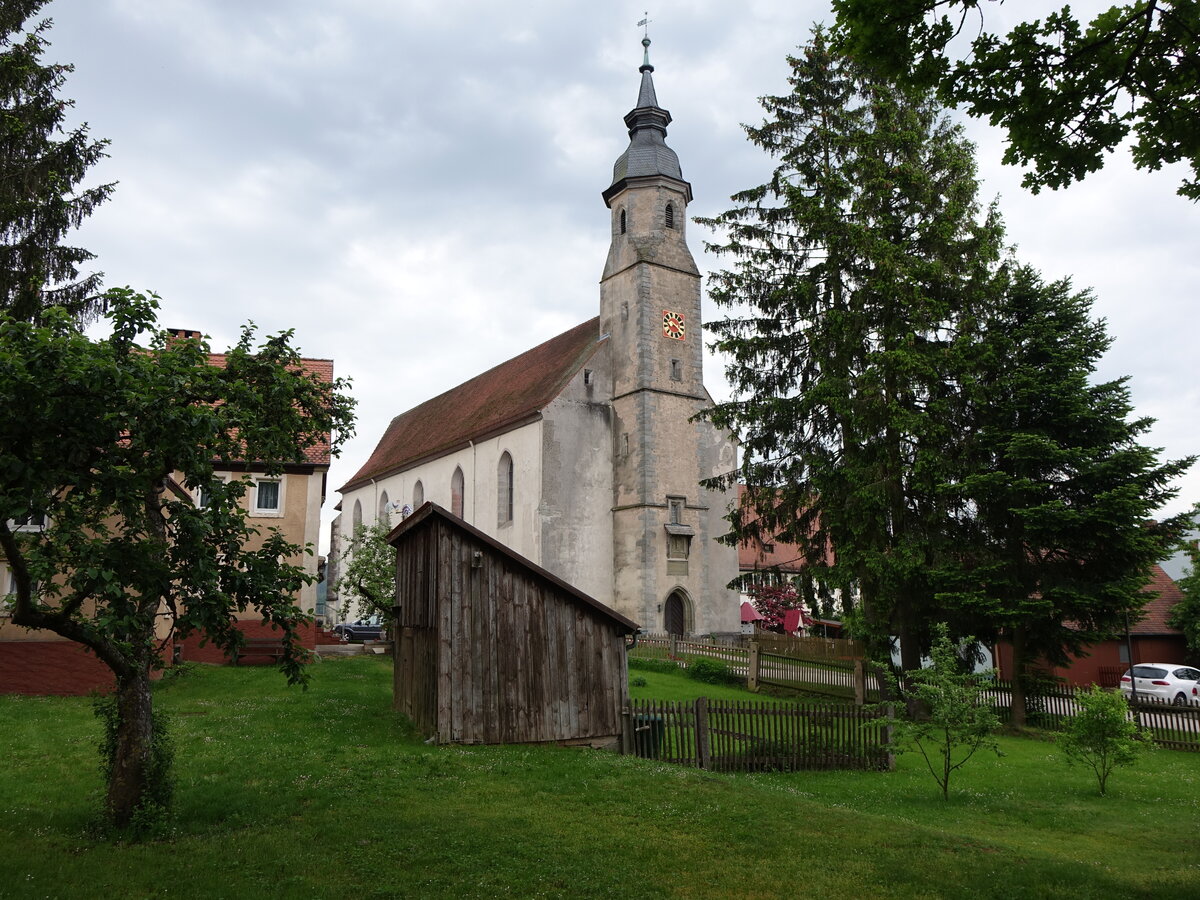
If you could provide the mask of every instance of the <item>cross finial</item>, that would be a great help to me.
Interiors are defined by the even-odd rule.
[[[648,39],[648,25],[651,21],[648,17],[648,10],[644,14],[644,18],[637,23],[637,27],[644,27],[644,37]]]

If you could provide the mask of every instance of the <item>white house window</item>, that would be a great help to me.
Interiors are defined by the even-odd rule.
[[[451,512],[456,516],[463,519],[464,503],[464,476],[460,467],[456,467],[451,480]]]
[[[197,508],[205,509],[211,506],[213,497],[211,488],[211,484],[202,484],[195,489],[194,494],[194,501]],[[210,481],[223,484],[229,479],[227,475],[214,474]]]
[[[511,524],[513,520],[513,504],[514,470],[512,457],[506,450],[501,456],[498,467],[498,524],[502,526],[507,524]]]
[[[260,516],[278,516],[282,514],[282,482],[278,479],[255,479],[252,514]]]
[[[413,500],[412,505],[414,511],[421,506],[425,501],[423,484],[419,479],[415,484],[413,490]]]
[[[47,523],[47,519],[45,513],[39,513],[31,512],[31,513],[10,520],[10,526],[13,531],[37,531],[45,529]]]

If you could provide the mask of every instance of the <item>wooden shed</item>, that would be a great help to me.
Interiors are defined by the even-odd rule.
[[[394,706],[412,719],[420,731],[442,742],[486,743],[575,742],[600,745],[616,744],[622,731],[622,711],[627,703],[626,636],[637,632],[637,625],[433,503],[426,503],[393,530],[387,539],[397,549],[395,611],[396,624]]]

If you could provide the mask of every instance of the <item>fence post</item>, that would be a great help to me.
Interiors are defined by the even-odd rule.
[[[633,719],[632,712],[629,706],[622,707],[621,715],[622,719],[621,750],[621,755],[629,755],[635,752],[634,742]]]
[[[756,693],[759,688],[758,682],[759,674],[760,644],[756,641],[749,642],[749,651],[747,671],[747,689]]]
[[[678,651],[677,644],[678,636],[673,633],[669,634],[669,656],[673,659],[678,656]]]
[[[855,695],[855,704],[862,707],[866,701],[866,685],[864,661],[861,659],[854,659],[854,666],[853,675]]]
[[[891,721],[895,718],[895,705],[889,703],[887,707],[888,722],[884,730],[884,738],[887,749],[887,761],[888,771],[895,771],[895,756],[893,743],[894,737],[894,728]]]
[[[694,703],[696,740],[697,748],[697,763],[699,767],[706,770],[710,768],[710,755],[707,698],[701,696]]]

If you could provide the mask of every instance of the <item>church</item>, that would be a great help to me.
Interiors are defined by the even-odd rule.
[[[738,549],[715,540],[729,530],[725,518],[737,493],[709,490],[701,481],[736,469],[734,437],[693,416],[713,403],[702,379],[701,278],[685,238],[692,187],[683,177],[677,155],[664,142],[672,116],[657,103],[646,38],[637,106],[625,116],[630,145],[615,163],[612,182],[601,194],[610,218],[611,242],[601,281],[599,315],[395,417],[365,464],[343,487],[335,543],[345,548],[358,525],[397,524],[404,510],[431,500],[565,581],[638,623],[645,631],[681,634],[732,633],[739,629],[739,596],[726,586],[738,575]]]

